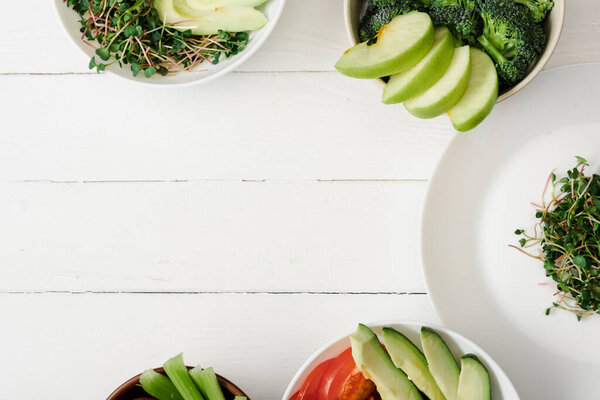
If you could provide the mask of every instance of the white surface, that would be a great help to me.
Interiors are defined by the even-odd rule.
[[[591,171],[600,169],[600,117],[597,112],[600,101],[588,88],[600,86],[600,63],[559,68],[543,75],[513,101],[500,105],[484,130],[477,135],[467,135],[455,138],[444,155],[432,181],[423,219],[423,261],[429,290],[443,322],[481,344],[507,371],[523,398],[559,399],[584,397],[596,389],[596,380],[585,371],[600,369],[600,350],[597,345],[600,334],[600,320],[595,316],[578,323],[573,314],[555,309],[546,317],[545,310],[552,304],[555,287],[539,284],[552,282],[545,274],[541,261],[527,257],[507,245],[519,242],[513,231],[518,228],[531,232],[535,223],[535,208],[529,202],[540,202],[546,180],[553,169],[560,178],[576,164],[575,154],[591,161]],[[528,119],[506,119],[526,109],[528,113]],[[464,321],[477,321],[469,325]]]
[[[41,386],[47,398],[70,400],[103,399],[123,380],[183,350],[191,361],[215,365],[257,399],[278,400],[298,367],[323,343],[353,329],[357,322],[390,319],[438,320],[424,294],[425,286],[417,263],[419,216],[428,178],[447,143],[454,135],[446,118],[419,122],[401,108],[380,106],[380,88],[372,83],[345,78],[332,71],[334,62],[347,45],[340,0],[289,0],[279,23],[267,43],[240,70],[201,87],[168,89],[133,86],[111,76],[87,72],[87,62],[56,24],[51,1],[14,1],[4,4],[5,21],[0,25],[0,269],[0,353],[5,361],[0,368],[1,400],[38,400]],[[550,65],[600,60],[600,3],[594,0],[569,2],[564,35]],[[49,367],[31,383],[32,366]],[[74,379],[74,386],[64,384],[66,378]],[[332,292],[326,295],[302,292]]]
[[[464,354],[475,354],[485,367],[490,375],[491,390],[492,398],[496,400],[519,400],[519,396],[516,392],[514,387],[502,369],[493,358],[476,344],[458,333],[431,323],[419,321],[387,321],[369,324],[372,330],[381,338],[382,329],[386,327],[395,329],[407,337],[418,347],[422,350],[420,337],[421,327],[426,326],[436,331],[444,340],[458,362]],[[297,373],[287,389],[284,398],[288,398],[298,391],[310,373],[321,363],[339,355],[350,346],[350,338],[348,334],[327,344],[315,352],[305,363]]]

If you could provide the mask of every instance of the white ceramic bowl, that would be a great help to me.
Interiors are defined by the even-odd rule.
[[[513,385],[497,363],[484,351],[468,339],[455,332],[434,324],[416,321],[392,321],[368,324],[379,336],[383,327],[392,327],[405,335],[420,348],[420,330],[423,325],[436,331],[446,342],[457,360],[462,355],[469,353],[475,354],[485,366],[489,372],[492,389],[492,399],[497,400],[519,400],[519,397]],[[283,396],[283,400],[288,400],[301,386],[308,375],[317,365],[326,360],[335,357],[350,346],[349,334],[334,340],[317,350],[301,367],[292,380]]]
[[[522,81],[507,91],[501,94],[498,98],[498,103],[515,94],[532,81],[543,68],[551,57],[558,43],[561,34],[564,21],[565,11],[565,0],[554,0],[555,5],[544,22],[544,30],[548,37],[548,41],[545,50],[531,66],[529,72]],[[353,47],[358,41],[358,30],[361,16],[365,8],[366,0],[344,0],[344,15],[348,37]],[[384,82],[378,79],[377,81],[381,86]]]
[[[158,85],[190,85],[208,82],[222,76],[238,67],[252,56],[262,45],[272,32],[282,13],[286,0],[268,0],[265,4],[256,8],[263,12],[268,19],[267,25],[259,30],[250,32],[248,45],[242,52],[227,59],[223,58],[219,64],[215,65],[205,62],[198,66],[199,71],[185,72],[167,76],[162,76],[157,74],[150,78],[146,78],[141,74],[134,78],[130,69],[126,66],[122,68],[115,64],[105,69],[110,73],[134,82]],[[84,44],[81,38],[80,25],[78,21],[79,16],[61,0],[53,0],[58,17],[66,32],[78,49],[85,55],[87,59],[82,59],[82,65],[86,65],[90,58],[95,55],[94,49]]]

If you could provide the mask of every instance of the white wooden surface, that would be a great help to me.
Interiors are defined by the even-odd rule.
[[[6,2],[0,32],[0,393],[0,400],[105,398],[124,379],[183,350],[190,362],[212,365],[246,389],[254,399],[279,399],[296,369],[319,345],[353,328],[356,322],[398,318],[436,321],[419,269],[418,244],[419,217],[428,179],[441,153],[454,134],[443,118],[425,122],[408,117],[402,108],[379,105],[379,88],[370,82],[347,79],[333,72],[332,64],[346,45],[340,0],[290,0],[279,24],[269,41],[242,69],[206,86],[171,90],[133,86],[106,75],[89,73],[86,62],[57,25],[50,1]],[[570,0],[564,34],[549,67],[600,60],[600,4],[595,0]]]

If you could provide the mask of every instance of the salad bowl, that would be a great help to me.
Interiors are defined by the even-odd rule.
[[[147,79],[143,74],[138,74],[135,78],[128,66],[122,67],[116,64],[107,67],[106,71],[118,77],[137,83],[164,86],[184,86],[205,83],[218,78],[237,68],[255,54],[271,34],[282,13],[286,0],[269,0],[258,8],[267,18],[268,22],[263,28],[249,33],[249,40],[247,46],[238,54],[222,60],[217,64],[206,62],[202,63],[192,71],[183,71],[175,74],[164,76],[157,74]],[[95,56],[95,48],[87,45],[81,40],[82,34],[80,30],[79,15],[69,8],[64,0],[53,0],[57,17],[72,42],[88,60]],[[83,58],[82,63],[87,62]]]
[[[389,321],[369,324],[370,328],[380,337],[383,327],[389,327],[395,329],[403,334],[416,344],[420,342],[420,331],[422,327],[430,328],[440,335],[456,358],[458,355],[471,353],[477,356],[487,369],[490,377],[492,398],[496,400],[519,400],[519,396],[508,377],[490,355],[474,343],[458,333],[431,323],[418,321]],[[346,334],[329,342],[316,351],[299,369],[288,386],[282,400],[289,400],[302,386],[307,377],[320,364],[341,354],[350,346],[350,334]]]

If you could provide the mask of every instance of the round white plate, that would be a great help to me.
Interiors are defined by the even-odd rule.
[[[368,324],[379,336],[383,327],[392,327],[405,335],[420,348],[420,328],[425,326],[435,330],[446,342],[457,360],[464,354],[472,353],[476,355],[486,367],[490,376],[492,388],[492,399],[497,400],[519,400],[517,393],[510,381],[500,367],[489,355],[473,342],[457,333],[445,328],[425,322],[413,321],[391,321]],[[292,380],[283,396],[283,400],[288,400],[294,393],[298,391],[309,373],[320,363],[338,355],[350,346],[349,333],[328,343],[314,353],[301,367]]]
[[[238,54],[226,59],[222,57],[221,62],[215,65],[206,62],[199,65],[195,71],[179,73],[163,77],[157,74],[150,78],[146,78],[141,74],[134,78],[128,65],[122,68],[115,64],[107,68],[106,70],[120,77],[134,82],[159,85],[185,85],[205,83],[224,75],[239,66],[252,56],[264,43],[273,30],[282,13],[286,0],[268,0],[265,4],[256,8],[263,12],[268,20],[267,25],[261,29],[249,33],[249,42],[245,49]],[[79,15],[69,8],[63,0],[54,0],[55,7],[59,21],[63,26],[67,34],[79,50],[85,55],[86,59],[82,59],[82,65],[86,65],[95,54],[95,49],[85,45],[81,38]]]
[[[524,399],[560,400],[595,396],[600,365],[600,315],[595,315],[580,322],[570,313],[555,309],[546,317],[545,309],[551,305],[553,288],[539,283],[551,282],[539,261],[521,254],[507,245],[517,243],[518,238],[514,233],[516,228],[531,229],[535,222],[535,209],[529,202],[539,202],[547,177],[554,168],[559,176],[576,164],[575,156],[582,156],[591,163],[591,171],[600,171],[600,64],[587,64],[561,68],[544,73],[520,94],[496,107],[487,121],[473,133],[456,136],[443,156],[433,176],[425,204],[422,225],[422,262],[429,292],[437,312],[445,325],[477,341],[501,364]]]

